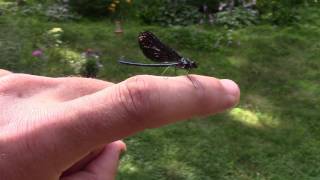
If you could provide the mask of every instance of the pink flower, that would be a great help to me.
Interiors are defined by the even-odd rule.
[[[43,51],[40,49],[36,49],[38,50],[35,50],[32,52],[32,56],[35,57],[41,57],[43,55]]]

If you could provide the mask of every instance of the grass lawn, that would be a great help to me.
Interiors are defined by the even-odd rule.
[[[154,26],[146,26],[133,22],[126,22],[124,26],[125,32],[123,36],[114,36],[114,25],[107,21],[89,21],[54,23],[39,17],[0,16],[0,68],[19,72],[50,76],[62,76],[73,75],[71,71],[62,59],[65,54],[80,53],[89,48],[98,49],[102,54],[101,61],[104,66],[98,76],[102,79],[117,82],[136,74],[160,74],[164,69],[131,67],[119,65],[116,60],[121,56],[139,60],[145,60],[138,47],[136,36],[140,31],[150,30],[185,55],[199,62],[199,68],[191,73],[233,79],[241,86],[241,103],[234,109],[222,114],[205,118],[199,118],[154,130],[147,130],[125,140],[128,146],[128,152],[122,157],[118,179],[146,179],[157,180],[166,179],[209,180],[213,179],[266,180],[320,179],[320,10],[310,9],[303,14],[301,23],[284,27],[275,27],[268,25],[262,25],[236,30],[231,33],[233,43],[228,46],[223,40],[216,49],[218,34],[225,33],[221,28],[198,26],[165,28]],[[46,60],[41,60],[31,56],[41,35],[56,26],[64,30],[62,39],[65,44],[62,55],[57,55]]]

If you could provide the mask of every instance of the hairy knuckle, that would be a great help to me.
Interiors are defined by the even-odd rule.
[[[152,100],[151,101],[150,96],[152,89],[152,85],[142,76],[137,76],[127,80],[124,84],[124,96],[126,101],[131,108],[132,109],[137,113],[142,113],[145,108],[149,106]]]
[[[132,119],[139,120],[139,121],[144,119],[143,117],[151,112],[153,107],[153,102],[152,93],[154,93],[155,86],[148,79],[143,76],[136,76],[131,78],[124,82],[119,91],[120,95],[120,100],[128,116],[132,117]]]
[[[8,84],[14,85],[23,83],[29,81],[30,81],[30,77],[26,75],[22,74],[10,74],[8,75],[7,75],[3,77],[2,77],[0,81],[3,82],[7,83]]]
[[[21,75],[17,74],[10,74],[5,76],[0,79],[0,92],[2,92],[3,93],[12,89],[18,84],[20,84],[17,82],[21,81]]]
[[[197,98],[199,103],[202,104],[203,104],[203,103],[208,101],[208,95],[207,97],[208,93],[206,91],[205,87],[200,83],[198,83],[197,90],[194,92],[196,92],[196,96]]]
[[[212,101],[216,98],[213,99],[213,95],[214,93],[210,91],[208,91],[209,89],[205,87],[205,85],[200,82],[196,82],[197,86],[197,89],[193,92],[195,93],[194,97],[195,101],[197,107],[203,107],[198,109],[201,111],[199,113],[201,114],[212,111],[213,106],[217,103]],[[215,89],[219,88],[217,87],[213,88]]]
[[[34,84],[34,80],[31,76],[23,74],[10,74],[6,76],[5,76],[0,79],[0,94],[3,95],[8,95],[18,97],[18,98],[27,97],[31,94],[30,93],[28,90],[30,90],[30,86],[31,87],[37,88],[37,86],[33,86]]]

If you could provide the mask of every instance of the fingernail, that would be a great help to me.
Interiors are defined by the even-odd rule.
[[[237,99],[238,99],[240,94],[240,90],[238,86],[234,81],[227,79],[223,79],[219,81],[221,82],[221,83],[227,92],[228,94],[233,96]]]
[[[125,143],[121,140],[117,142],[119,143],[119,145],[121,148],[121,153],[125,153],[127,151],[127,147]]]

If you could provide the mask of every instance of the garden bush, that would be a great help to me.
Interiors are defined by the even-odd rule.
[[[49,20],[54,21],[62,21],[75,20],[79,20],[81,17],[77,14],[73,12],[70,8],[70,7],[67,3],[63,3],[62,2],[58,3],[55,3],[47,7],[45,11],[44,10],[44,14]]]
[[[126,15],[127,16],[133,2],[132,0],[69,0],[69,4],[73,10],[80,14],[81,15],[88,17],[98,17],[109,16],[113,18],[120,19],[124,19]]]
[[[297,21],[299,18],[297,11],[298,8],[312,1],[308,0],[258,0],[257,3],[257,8],[260,13],[261,13],[261,17],[262,19],[278,25],[283,24],[289,24]]]
[[[210,12],[218,12],[219,8],[219,7],[220,2],[223,2],[223,0],[199,0],[201,1],[197,0],[186,0],[186,3],[189,5],[196,6],[194,7],[199,7],[205,4],[206,5],[207,5]]]
[[[223,27],[230,28],[239,28],[256,24],[258,23],[258,12],[254,10],[249,9],[245,9],[241,7],[237,7],[230,11],[225,11],[217,13],[216,16],[215,24],[225,26]]]
[[[186,0],[178,0],[174,1],[170,0],[161,0],[163,1],[150,2],[146,2],[143,7],[139,14],[139,16],[145,24],[158,24],[163,26],[180,25],[188,25],[193,24],[199,21],[201,14],[196,7],[189,5],[185,4]]]
[[[106,16],[109,14],[108,7],[109,4],[112,3],[112,0],[69,0],[69,3],[72,9],[78,13],[84,16],[93,17],[97,17]]]

